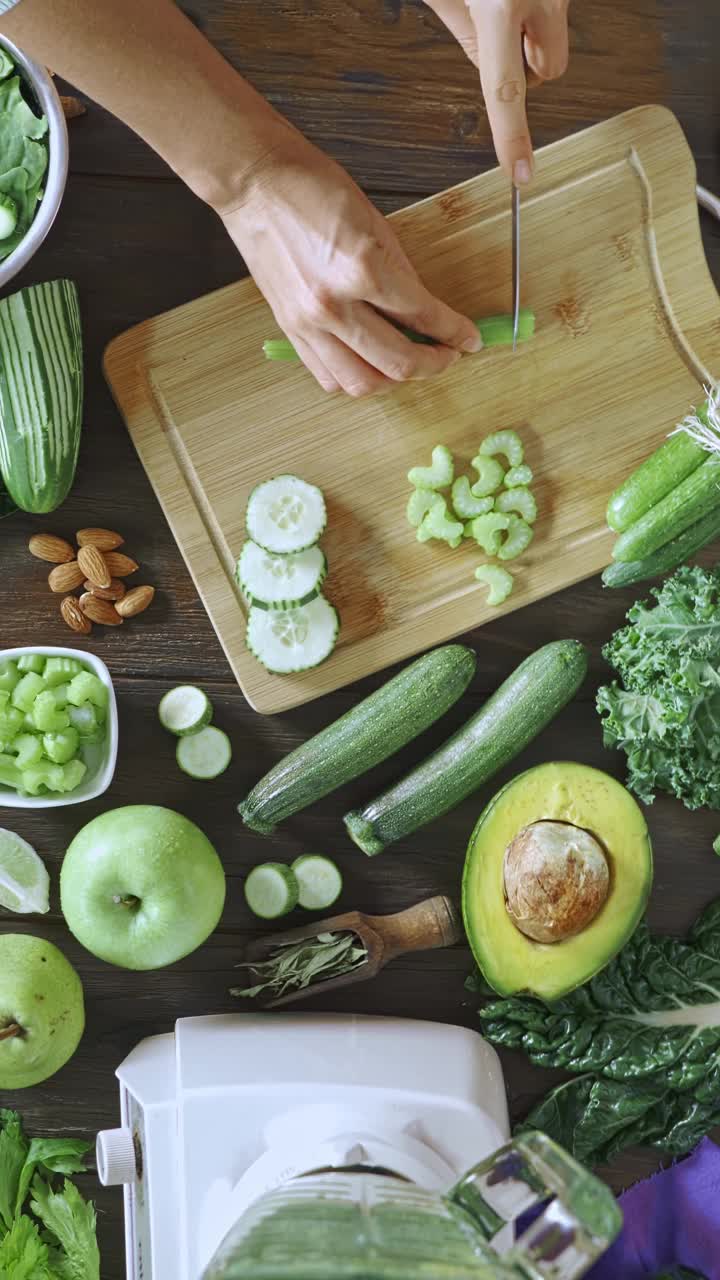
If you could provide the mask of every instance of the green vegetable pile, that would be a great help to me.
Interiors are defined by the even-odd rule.
[[[630,1145],[650,1145],[676,1156],[685,1154],[720,1121],[720,902],[718,898],[699,916],[686,941],[652,935],[643,923],[613,962],[587,984],[551,1006],[533,997],[515,997],[488,1003],[480,1012],[484,1035],[495,1044],[524,1051],[538,1065],[566,1069],[578,1077],[553,1089],[533,1110],[520,1127],[543,1130],[567,1148],[577,1159],[592,1165],[606,1162]],[[485,990],[480,977],[469,979],[470,989]]]
[[[26,1139],[19,1114],[0,1108],[0,1276],[15,1280],[100,1280],[100,1258],[96,1237],[96,1219],[93,1205],[85,1201],[68,1175],[84,1172],[83,1157],[91,1145],[83,1141],[63,1138]]]
[[[621,679],[598,689],[597,706],[602,719],[605,745],[623,750],[628,758],[628,785],[645,803],[651,803],[658,790],[671,793],[691,809],[701,807],[720,808],[720,570],[682,567],[655,592],[657,603],[638,601],[627,614],[629,625],[615,634],[602,653]]]
[[[0,239],[0,261],[9,256],[24,237],[34,218],[42,192],[42,185],[48,165],[48,150],[46,138],[48,127],[47,119],[34,113],[23,95],[21,81],[11,60],[4,51],[0,51],[0,196],[2,200],[3,217],[1,227],[5,234]]]

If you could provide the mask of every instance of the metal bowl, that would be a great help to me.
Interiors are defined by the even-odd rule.
[[[41,112],[48,118],[49,160],[42,200],[38,204],[36,215],[24,238],[10,255],[0,263],[0,287],[5,286],[31,259],[46,237],[55,219],[61,203],[67,180],[69,153],[67,127],[58,93],[47,70],[36,63],[6,38],[2,37],[1,43],[15,63],[24,81],[31,91]]]

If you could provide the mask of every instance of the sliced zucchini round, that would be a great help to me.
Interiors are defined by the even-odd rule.
[[[319,594],[320,588],[327,574],[327,562],[324,554],[317,545],[298,552],[281,555],[270,553],[253,541],[247,541],[243,547],[237,566],[236,577],[244,596],[249,603],[265,609],[291,609],[307,604]]]
[[[292,869],[297,880],[299,892],[298,902],[301,907],[308,910],[323,910],[333,905],[340,895],[343,885],[341,873],[335,863],[324,855],[301,855],[292,864]]]
[[[315,545],[326,527],[326,508],[323,494],[319,488],[293,475],[281,475],[258,485],[252,492],[247,503],[246,524],[249,537],[266,551],[281,554],[301,551]]]
[[[169,690],[161,699],[158,710],[160,722],[169,732],[177,736],[185,736],[197,733],[209,723],[212,717],[212,704],[204,691],[195,686],[182,685]]]
[[[245,899],[251,911],[260,918],[269,920],[278,918],[289,913],[298,904],[299,890],[297,879],[292,869],[284,864],[268,862],[257,866],[249,873],[244,886]]]
[[[308,604],[292,610],[266,610],[255,606],[251,608],[248,617],[246,637],[248,648],[267,670],[277,674],[288,674],[314,668],[327,659],[335,647],[339,630],[339,618],[336,610],[321,594]]]
[[[226,733],[214,726],[208,725],[198,732],[178,738],[176,757],[179,767],[188,775],[199,780],[210,780],[216,778],[226,770],[232,758],[232,750],[229,738]]]

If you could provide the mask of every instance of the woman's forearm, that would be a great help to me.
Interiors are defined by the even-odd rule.
[[[117,116],[145,139],[198,195],[222,213],[242,203],[249,182],[267,158],[294,131],[201,35],[170,0],[33,0],[23,0],[0,19],[0,30],[38,61],[43,62]]]

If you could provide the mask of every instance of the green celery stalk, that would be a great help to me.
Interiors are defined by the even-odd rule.
[[[503,346],[513,345],[513,315],[503,314],[478,318],[474,323],[482,338],[484,347]],[[274,339],[263,342],[263,351],[268,361],[294,363],[299,361],[299,357],[294,347],[288,339]],[[518,341],[526,341],[532,337],[535,331],[535,314],[530,308],[521,308],[519,316]],[[433,340],[423,335],[418,334],[401,326],[397,326],[411,340],[422,344],[433,345]]]

